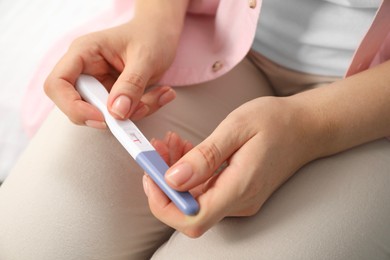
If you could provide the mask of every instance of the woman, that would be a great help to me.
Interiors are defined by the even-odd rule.
[[[82,100],[74,88],[75,79],[82,73],[96,76],[110,91],[108,107],[113,116],[119,119],[133,118],[148,138],[157,137],[152,142],[171,167],[166,174],[166,180],[174,189],[192,192],[200,204],[200,212],[195,216],[184,216],[177,209],[131,159],[109,132],[74,126],[57,110],[51,114],[0,191],[1,228],[0,241],[0,258],[5,259],[142,259],[152,257],[160,259],[385,259],[390,253],[389,193],[390,143],[383,138],[390,135],[390,82],[388,61],[343,79],[353,54],[365,32],[369,27],[379,6],[379,1],[329,0],[264,1],[257,28],[257,18],[262,2],[258,1],[210,1],[206,3],[183,1],[159,1],[135,1],[134,18],[124,25],[84,36],[75,41],[47,79],[44,89],[63,113],[74,123],[101,129],[107,128],[99,111]],[[166,86],[149,88],[157,83],[191,86],[173,88]],[[243,58],[251,44],[256,29],[256,34],[251,51]]]

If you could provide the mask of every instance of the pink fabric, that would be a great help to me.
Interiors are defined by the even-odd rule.
[[[191,0],[188,7],[188,12],[193,14],[210,15],[214,16],[218,7],[220,0]]]
[[[214,15],[195,15],[192,13],[191,6],[186,19],[182,35],[176,57],[171,67],[160,80],[160,84],[181,85],[187,85],[204,82],[215,78],[224,74],[241,61],[249,50],[253,41],[255,33],[261,5],[259,0],[255,9],[250,8],[247,1],[228,1],[220,1],[218,7]],[[213,70],[213,64],[217,62],[222,63],[222,68],[218,70]],[[209,4],[211,9],[216,5]],[[199,11],[202,8],[195,8]]]
[[[185,22],[183,31],[176,57],[172,65],[160,80],[160,84],[179,85],[188,85],[211,80],[226,73],[244,58],[251,46],[255,33],[262,1],[258,0],[255,9],[249,7],[248,1],[220,0],[199,0],[191,2]],[[79,35],[118,24],[132,18],[131,8],[133,1],[127,0],[117,0],[113,8],[78,30],[66,36],[56,44],[43,60],[29,86],[25,101],[23,117],[27,133],[31,136],[35,133],[51,109],[53,105],[45,96],[42,89],[43,82],[54,65],[66,50],[71,41]],[[357,50],[346,76],[348,76],[368,68],[378,62],[390,59],[390,36],[386,38],[390,33],[390,0],[384,0],[382,5],[371,28]],[[217,62],[221,65],[219,69],[214,69],[213,65]]]
[[[346,73],[346,77],[357,73],[379,64],[389,59],[390,59],[390,0],[383,0],[381,5],[371,26],[355,53],[354,57],[349,68]]]
[[[73,40],[78,37],[89,32],[99,30],[123,23],[132,17],[132,1],[122,0],[115,0],[111,9],[106,11],[89,22],[58,40],[43,58],[41,62],[30,81],[22,103],[22,120],[23,126],[29,137],[33,136],[54,106],[53,102],[45,95],[43,88],[44,82],[47,77],[55,65],[66,51]]]

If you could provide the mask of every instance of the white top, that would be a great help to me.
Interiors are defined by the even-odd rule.
[[[253,49],[277,63],[288,68],[313,74],[332,76],[343,76],[350,63],[355,50],[370,26],[381,1],[377,0],[264,0],[253,46]]]

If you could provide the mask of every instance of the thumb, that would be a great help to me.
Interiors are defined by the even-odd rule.
[[[187,191],[205,182],[211,178],[219,167],[241,146],[241,137],[230,127],[222,127],[220,126],[206,139],[201,143],[195,147],[186,154],[166,172],[165,177],[168,184],[173,188],[180,191]]]
[[[136,59],[127,59],[132,61],[136,60],[138,62],[133,62],[126,64],[125,68],[116,81],[111,89],[108,101],[108,108],[111,113],[118,119],[126,119],[130,117],[136,108],[141,98],[144,93],[146,87],[151,76],[150,70],[146,63]]]

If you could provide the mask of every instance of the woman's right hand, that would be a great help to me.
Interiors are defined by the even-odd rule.
[[[155,83],[170,66],[174,58],[183,22],[178,23],[177,19],[184,19],[186,5],[181,6],[176,12],[167,9],[169,5],[162,7],[158,4],[152,8],[153,1],[140,1],[136,5],[134,18],[130,22],[116,27],[82,36],[74,41],[67,52],[60,60],[46,80],[45,85],[45,92],[54,102],[69,118],[73,122],[80,125],[87,125],[99,128],[105,128],[103,116],[95,107],[83,101],[74,86],[76,81],[80,74],[87,74],[96,77],[110,92],[107,105],[110,112],[116,119],[125,119],[130,118],[134,120],[140,119],[154,112],[175,98],[175,93],[171,87],[167,86],[158,87],[144,94],[147,86]],[[181,16],[176,15],[179,11]]]

